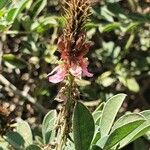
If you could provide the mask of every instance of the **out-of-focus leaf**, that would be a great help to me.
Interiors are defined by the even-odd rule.
[[[43,27],[47,25],[49,26],[47,27],[56,27],[58,24],[56,20],[52,17],[44,17],[46,18],[41,17],[41,19],[40,17],[38,21],[33,23],[31,27],[31,30],[37,30],[39,32],[43,31]]]
[[[17,7],[18,8],[12,11],[8,13],[10,13],[8,18],[6,18],[10,21],[14,21],[16,18],[20,13],[26,6],[29,1],[30,0],[21,0],[18,5]],[[11,16],[11,17],[10,18],[10,16]]]
[[[116,22],[112,23],[111,23],[103,27],[103,32],[109,32],[113,30],[118,29],[120,26],[120,24]]]
[[[0,24],[0,31],[4,31],[6,27],[6,25]]]
[[[135,79],[136,78],[128,78],[130,79],[126,79],[126,82],[127,86],[129,89],[130,90],[134,92],[138,92],[140,89],[139,85]]]
[[[73,129],[74,137],[75,149],[78,150],[88,150],[90,146],[90,144],[93,138],[94,134],[95,127],[93,118],[91,114],[87,108],[80,102],[77,102],[76,106],[75,107],[73,118]]]
[[[125,32],[129,32],[138,30],[138,29],[141,24],[140,22],[134,22],[130,23],[128,27],[127,27]]]
[[[104,87],[108,87],[109,86],[116,80],[114,79],[111,77],[110,78],[111,72],[112,71],[108,71],[106,72],[105,72],[99,76],[97,80],[96,81],[97,83],[103,85]]]
[[[15,57],[15,55],[11,54],[4,54],[2,60],[3,58],[3,60],[8,67],[15,68],[23,69],[23,68],[27,67],[26,61],[25,63],[23,60],[22,60]]]
[[[135,34],[133,33],[131,33],[129,38],[128,39],[124,49],[125,49],[125,51],[127,54],[130,47],[131,46],[133,41],[134,41],[135,37]]]
[[[57,112],[55,110],[51,110],[53,111],[49,111],[45,116],[42,124],[42,134],[44,143],[47,144],[51,141],[50,140],[54,139],[53,138],[52,135],[53,137],[52,133],[53,134],[52,130],[55,128],[55,124],[57,116]]]
[[[100,122],[100,128],[101,136],[103,137],[107,135],[108,135],[109,132],[113,124],[115,118],[126,96],[126,94],[118,94],[114,96],[109,99],[106,103],[102,112],[102,114]]]
[[[7,5],[12,1],[10,0],[0,0],[0,9],[1,9]]]
[[[36,18],[44,8],[46,6],[47,2],[47,0],[37,0],[34,4],[33,8],[30,10],[32,10],[33,18]]]
[[[142,22],[140,23],[145,22],[150,22],[150,16],[149,15],[145,15],[138,13],[134,13],[132,12],[126,13],[126,11],[120,7],[119,3],[115,2],[117,3],[107,3],[108,10],[115,14],[118,18],[125,19],[129,18],[133,20],[133,21]]]
[[[22,19],[22,24],[26,31],[30,31],[30,28],[33,22],[33,20],[30,20],[32,19],[28,16],[27,16],[23,18]]]
[[[7,17],[6,18],[8,22],[10,22],[14,19],[14,15],[17,9],[18,8],[12,8],[12,10],[11,8],[7,14]]]
[[[75,79],[77,84],[80,86],[84,86],[83,87],[91,84],[91,82],[87,80],[81,79]]]

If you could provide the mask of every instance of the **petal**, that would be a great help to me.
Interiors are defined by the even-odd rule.
[[[59,65],[53,69],[47,76],[49,76],[53,74],[53,73],[57,71],[62,67]]]
[[[87,68],[82,68],[82,70],[83,76],[92,77],[93,77],[93,74],[89,72]]]
[[[66,70],[64,66],[62,65],[60,65],[55,68],[54,69],[49,75],[53,74],[55,72],[57,73],[51,76],[49,76],[49,82],[55,83],[59,83],[59,82],[63,81],[66,75]]]
[[[80,64],[82,68],[82,72],[83,76],[92,77],[93,75],[93,74],[89,72],[87,68],[89,63],[87,60],[88,59],[85,59],[81,60]]]
[[[81,67],[74,64],[70,66],[72,67],[69,69],[69,70],[72,75],[76,77],[81,78],[82,74],[82,68]]]

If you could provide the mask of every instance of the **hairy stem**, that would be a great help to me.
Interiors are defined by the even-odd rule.
[[[60,116],[59,121],[58,120],[60,126],[57,134],[57,143],[56,150],[62,150],[64,145],[65,145],[66,142],[69,135],[70,129],[71,129],[72,121],[72,117],[74,105],[75,103],[73,93],[73,87],[74,77],[70,75],[68,81],[69,81],[69,85],[67,87],[67,100],[65,104],[65,105],[60,112]]]

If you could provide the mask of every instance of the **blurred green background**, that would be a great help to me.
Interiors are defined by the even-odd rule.
[[[55,85],[48,82],[47,74],[56,66],[60,55],[57,51],[57,41],[62,32],[65,24],[63,8],[62,10],[63,1],[53,0],[0,0],[0,100],[1,106],[6,108],[10,112],[14,111],[16,118],[20,118],[25,119],[34,127],[41,123],[42,115],[48,109],[56,108],[57,103],[53,101],[62,84],[57,84]],[[89,70],[94,74],[94,78],[85,78],[82,80],[77,81],[81,94],[80,99],[84,101],[93,101],[95,102],[104,101],[114,94],[122,92],[127,94],[128,96],[120,112],[131,111],[138,111],[150,108],[150,2],[147,0],[102,0],[95,4],[91,10],[92,13],[86,25],[87,39],[94,42],[94,45],[88,54],[89,62]]]

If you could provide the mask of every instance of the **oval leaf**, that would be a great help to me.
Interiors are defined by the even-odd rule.
[[[95,126],[94,124],[94,120],[91,114],[87,108],[80,102],[77,102],[77,103],[75,107],[73,118],[73,131],[74,137],[75,149],[78,150],[88,150],[89,148],[94,135]]]
[[[144,119],[146,118],[142,115],[137,113],[132,113],[124,115],[117,120],[113,126],[111,132],[112,132],[116,129],[124,125],[133,121],[134,120],[135,121],[140,119]]]
[[[138,120],[137,117],[135,120],[133,119],[127,122],[126,125],[124,122],[122,126],[119,126],[119,128],[116,128],[109,136],[105,144],[104,149],[105,150],[110,150],[110,148],[111,148],[117,144],[124,138],[127,136],[133,131],[140,125],[145,121],[145,118],[141,116],[140,115]]]
[[[143,115],[146,119],[147,120],[132,132],[125,138],[120,142],[120,148],[121,148],[132,142],[142,136],[147,132],[150,131],[150,110],[147,110],[142,112],[139,114]]]
[[[102,114],[100,122],[100,128],[101,136],[103,137],[107,135],[108,135],[109,132],[111,128],[117,114],[117,113],[119,110],[126,96],[126,94],[118,94],[114,96],[109,99],[106,103],[102,112]]]
[[[45,116],[42,124],[42,131],[43,139],[45,144],[48,144],[52,137],[52,131],[55,127],[55,124],[57,116],[57,112],[55,110],[51,110],[53,111],[49,111]]]
[[[15,132],[9,132],[7,133],[5,139],[6,137],[6,141],[8,141],[8,143],[12,145],[16,150],[19,150],[23,148],[24,146],[25,141],[21,135],[19,133]]]
[[[17,126],[16,130],[23,138],[25,142],[24,145],[26,147],[32,144],[33,143],[33,139],[31,129],[28,123],[24,121],[20,121],[22,122],[17,123]]]

